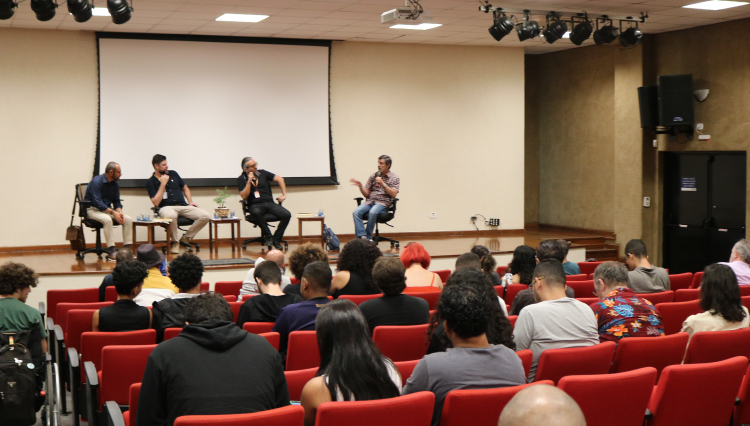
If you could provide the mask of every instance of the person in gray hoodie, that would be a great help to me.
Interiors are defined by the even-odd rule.
[[[187,304],[185,320],[187,324],[179,336],[159,344],[149,356],[143,378],[136,421],[136,425],[151,426],[172,425],[177,417],[185,415],[205,415],[249,413],[279,408],[290,404],[281,356],[263,337],[245,332],[232,322],[232,314],[229,304],[220,294],[208,293],[190,299]]]

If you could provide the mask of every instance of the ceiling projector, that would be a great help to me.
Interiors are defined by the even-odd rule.
[[[416,10],[411,7],[400,7],[381,13],[381,24],[415,24],[428,22],[432,22],[432,14],[429,12],[424,12],[420,10]]]

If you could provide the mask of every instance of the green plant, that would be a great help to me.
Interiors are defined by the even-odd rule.
[[[226,208],[225,203],[226,199],[231,198],[229,197],[233,197],[236,195],[231,195],[227,193],[227,188],[226,185],[224,189],[218,188],[216,190],[217,196],[213,200],[218,204],[218,208]]]

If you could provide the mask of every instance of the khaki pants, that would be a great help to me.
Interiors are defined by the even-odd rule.
[[[105,213],[93,207],[89,207],[87,210],[87,217],[103,224],[103,229],[102,229],[107,247],[112,247],[115,245],[112,239],[112,230],[114,218],[111,214]],[[123,214],[125,223],[120,225],[122,228],[124,245],[128,245],[132,244],[132,233],[133,229],[132,220],[128,215]]]
[[[159,216],[163,218],[168,218],[172,219],[169,228],[170,235],[173,242],[179,242],[178,231],[178,225],[177,220],[179,216],[185,217],[194,220],[193,224],[185,234],[187,238],[192,239],[209,221],[211,217],[205,210],[192,206],[167,206],[159,209]]]

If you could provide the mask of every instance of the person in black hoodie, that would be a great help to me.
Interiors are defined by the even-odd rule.
[[[263,337],[245,332],[232,323],[232,314],[229,304],[220,294],[206,293],[189,300],[186,311],[186,326],[179,336],[159,344],[149,356],[142,382],[136,424],[152,426],[172,425],[177,417],[185,415],[206,415],[250,413],[278,408],[289,405],[289,396],[281,356]]]
[[[171,261],[168,266],[169,276],[173,284],[182,291],[171,298],[154,302],[152,306],[153,318],[153,327],[157,332],[157,341],[162,342],[165,328],[177,327],[182,328],[185,324],[185,312],[188,301],[200,294],[200,285],[204,268],[200,258],[192,254],[184,253]]]
[[[266,261],[261,263],[255,268],[254,276],[261,294],[250,297],[243,304],[240,309],[237,320],[238,327],[242,328],[245,322],[275,322],[282,308],[291,304],[302,302],[302,297],[294,294],[284,294],[281,289],[280,285],[281,281],[281,272],[277,264],[273,262]]]

